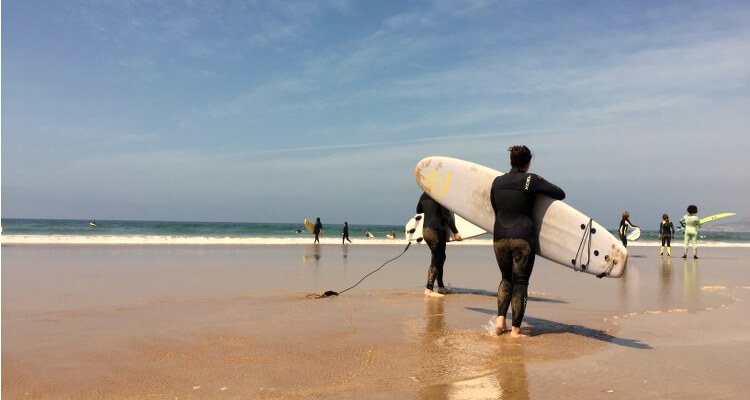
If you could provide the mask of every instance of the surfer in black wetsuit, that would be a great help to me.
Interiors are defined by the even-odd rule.
[[[428,270],[428,278],[426,288],[424,292],[425,296],[438,297],[442,297],[449,291],[444,287],[443,278],[443,268],[446,258],[445,250],[446,250],[447,229],[450,229],[453,233],[455,241],[462,241],[461,235],[456,227],[453,213],[423,192],[419,200],[416,210],[417,213],[424,213],[423,232],[423,238],[430,248],[431,254],[431,261]],[[438,289],[434,291],[434,284],[437,279]]]
[[[497,177],[493,182],[490,194],[491,203],[496,216],[494,225],[493,248],[502,277],[497,293],[498,311],[495,328],[498,335],[505,331],[505,320],[508,308],[512,307],[512,322],[511,337],[525,337],[520,329],[526,308],[528,287],[538,245],[535,225],[532,214],[537,194],[543,194],[558,200],[564,199],[565,195],[563,190],[539,176],[528,172],[532,155],[527,146],[514,146],[509,148],[511,170],[506,174]]]
[[[661,223],[660,222],[659,234],[661,241],[660,257],[662,257],[664,252],[665,244],[667,249],[668,257],[671,258],[671,238],[674,238],[675,230],[673,224],[669,219],[669,217],[667,214],[663,214],[663,219]]]
[[[618,230],[618,235],[622,242],[625,247],[627,247],[627,233],[628,227],[639,228],[639,227],[632,224],[629,220],[630,212],[628,211],[623,212],[621,221]]]
[[[313,232],[315,236],[314,243],[320,243],[319,238],[319,236],[323,227],[321,221],[320,217],[316,217],[316,223],[314,227],[314,232]]]
[[[345,240],[348,241],[350,242],[348,243],[352,243],[350,239],[349,238],[349,229],[348,222],[345,221],[343,230],[342,243],[343,244],[345,244]]]

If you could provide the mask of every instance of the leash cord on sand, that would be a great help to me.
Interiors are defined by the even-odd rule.
[[[397,259],[403,255],[407,251],[411,244],[411,242],[409,242],[401,253],[397,256],[383,263],[381,266],[367,274],[355,284],[339,292],[331,291],[327,291],[321,294],[312,294],[305,296],[308,298],[315,299],[326,298],[332,296],[337,296],[357,286],[368,277],[378,271],[382,268],[387,264]]]

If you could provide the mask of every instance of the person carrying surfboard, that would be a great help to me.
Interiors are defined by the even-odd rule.
[[[627,247],[627,231],[629,227],[638,228],[640,227],[632,224],[629,219],[630,215],[629,211],[624,211],[620,223],[618,230],[618,235],[622,242],[625,247]]]
[[[427,193],[423,192],[417,205],[416,213],[424,213],[423,236],[431,251],[431,259],[428,274],[427,284],[424,292],[425,296],[436,297],[442,297],[449,292],[444,286],[443,277],[443,269],[446,258],[447,229],[450,229],[456,241],[461,241],[462,238],[456,227],[453,213],[449,210],[430,197]],[[434,284],[437,279],[438,289],[434,290]]]
[[[562,200],[566,197],[564,191],[555,185],[545,180],[541,176],[528,172],[532,156],[527,146],[514,146],[509,148],[511,170],[506,174],[496,177],[491,186],[490,199],[495,214],[493,248],[502,277],[497,293],[498,315],[495,324],[496,333],[501,334],[506,330],[505,321],[509,305],[512,309],[511,337],[517,338],[526,336],[520,329],[524,315],[527,301],[529,280],[532,272],[538,245],[535,225],[532,214],[537,195],[544,194],[556,200]]]
[[[675,231],[673,223],[669,219],[668,214],[663,214],[663,219],[660,225],[659,230],[659,234],[661,241],[660,257],[663,257],[664,249],[666,243],[667,253],[669,258],[671,258],[671,238],[674,238]]]
[[[685,228],[684,235],[684,253],[682,258],[687,258],[689,244],[692,243],[693,249],[694,259],[698,259],[697,252],[697,243],[698,229],[701,225],[699,217],[695,215],[699,211],[696,205],[688,205],[687,210],[688,214],[682,217],[680,221],[681,225]]]
[[[321,221],[320,217],[316,217],[316,223],[314,227],[314,232],[313,232],[315,236],[314,240],[314,244],[316,243],[320,243],[319,238],[319,234],[320,236],[323,227]]]

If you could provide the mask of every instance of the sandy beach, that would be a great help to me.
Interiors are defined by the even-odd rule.
[[[455,292],[442,299],[425,299],[422,294],[430,252],[424,245],[415,246],[339,298],[309,299],[306,295],[345,289],[404,249],[398,245],[355,246],[332,245],[174,246],[146,245],[3,245],[2,250],[2,398],[7,399],[644,399],[734,399],[746,396],[750,375],[750,248],[701,247],[699,260],[681,260],[682,248],[673,247],[674,259],[659,259],[657,247],[631,247],[627,274],[621,279],[596,279],[538,258],[531,281],[529,302],[523,329],[532,336],[521,340],[491,334],[490,323],[496,312],[495,294],[500,277],[490,247],[449,245],[444,279]]]

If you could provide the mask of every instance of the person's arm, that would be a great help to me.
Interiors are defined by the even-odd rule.
[[[531,190],[535,191],[533,192],[544,194],[556,200],[563,200],[565,197],[565,193],[562,189],[555,185],[547,181],[539,175],[533,175],[534,177]]]
[[[448,228],[455,234],[459,232],[455,224],[455,220],[453,212],[444,207],[441,207],[441,212],[443,220]]]
[[[672,222],[670,222],[670,226],[671,236],[674,237],[675,233],[675,231],[674,226]]]
[[[454,240],[457,241],[461,241],[462,238],[456,226],[455,221],[454,213],[444,207],[441,207],[441,213],[444,221],[453,234]]]
[[[493,179],[493,183],[491,186],[490,195],[491,205],[493,209],[495,215],[497,215],[497,205],[495,201],[494,194],[494,183],[495,181]],[[497,180],[497,178],[494,179]]]

